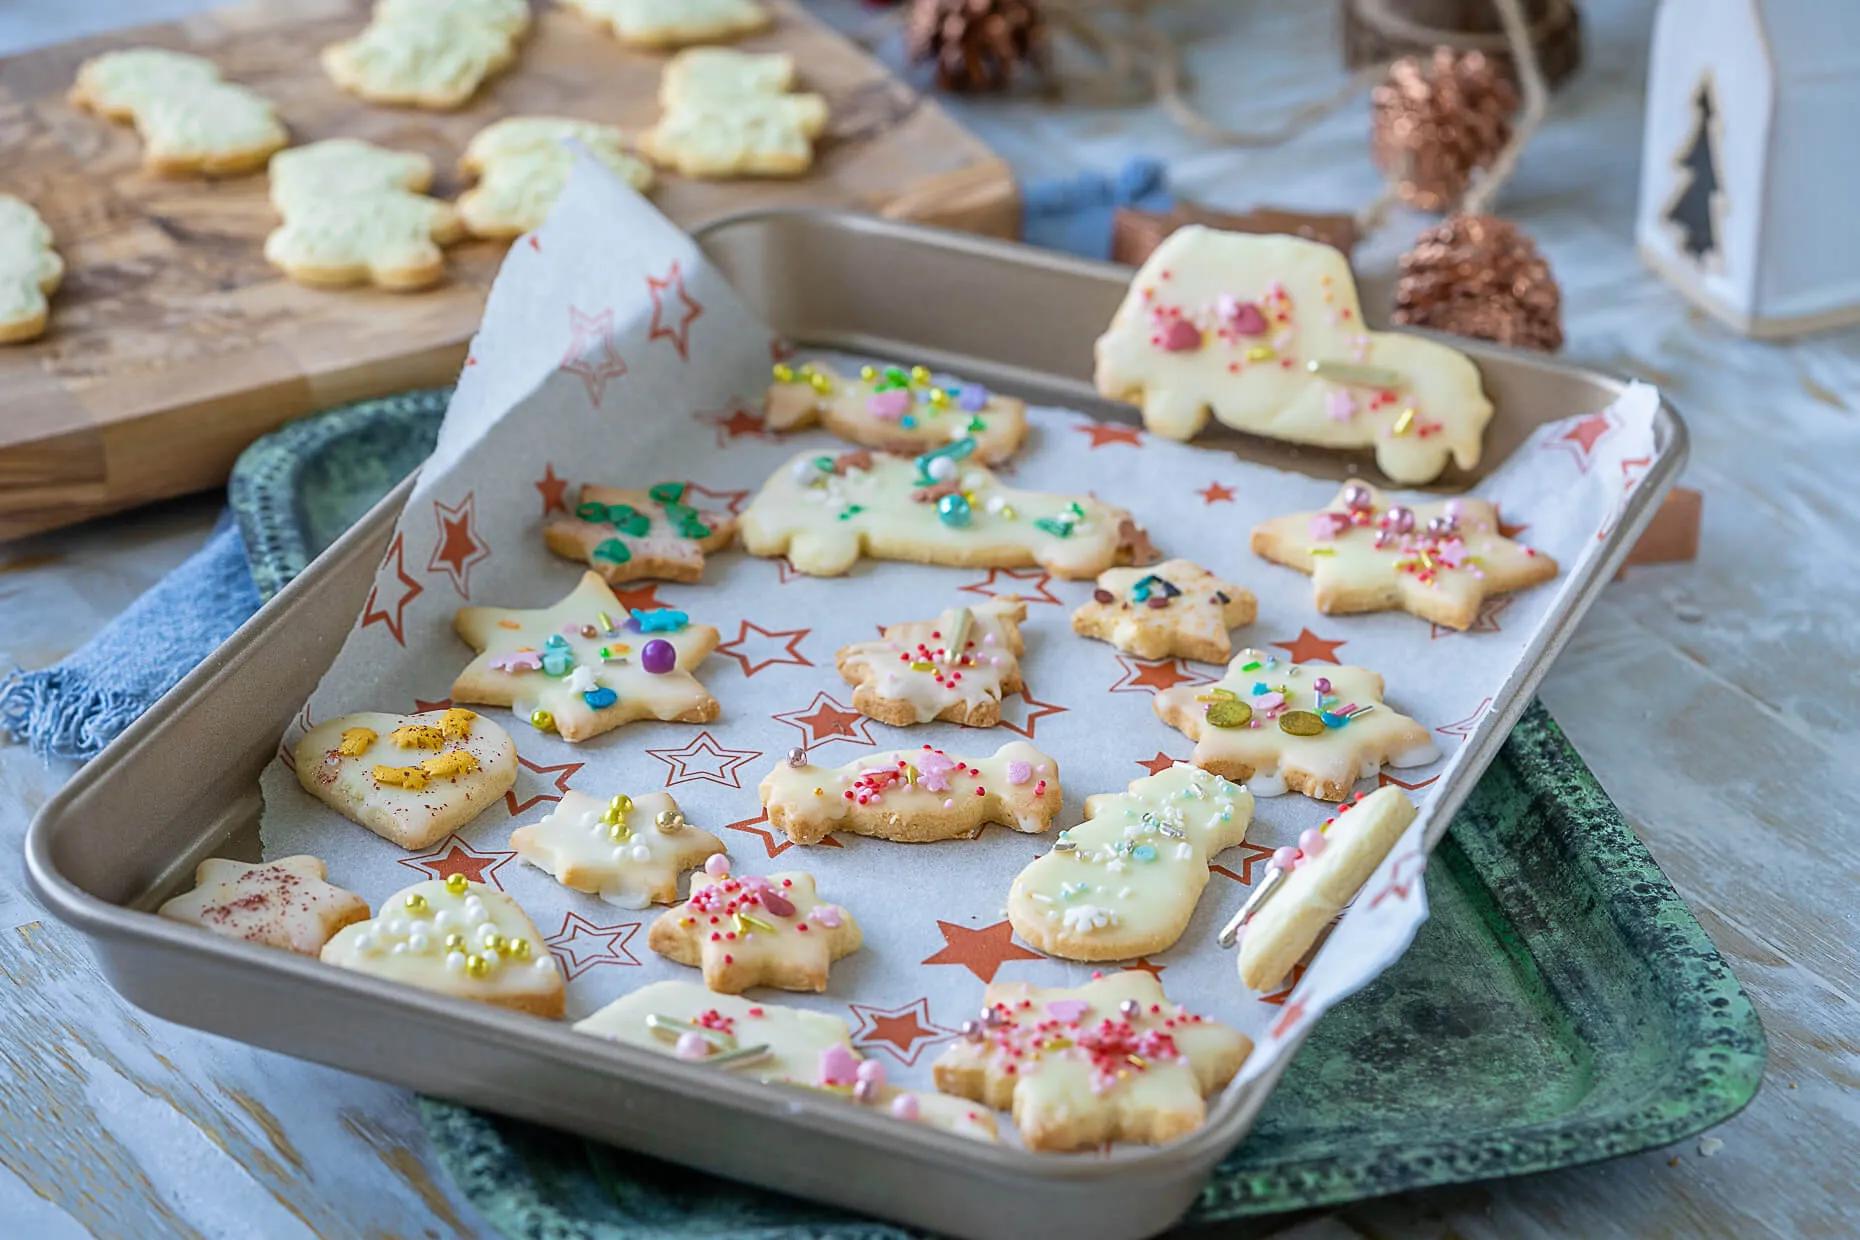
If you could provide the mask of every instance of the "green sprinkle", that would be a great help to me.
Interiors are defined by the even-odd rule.
[[[680,482],[662,482],[651,487],[648,493],[651,499],[658,503],[667,505],[681,501],[687,489],[687,484]]]
[[[863,506],[856,504],[850,504],[838,514],[838,519],[843,520],[848,520],[864,511]]]
[[[978,433],[986,430],[986,423],[979,415],[971,418],[966,428],[970,433]]]
[[[588,501],[577,504],[576,516],[583,521],[592,522],[605,522],[607,509],[606,505],[596,502]]]
[[[662,507],[667,518],[676,523],[682,523],[687,520],[695,518],[697,514],[695,509],[682,503],[671,501],[662,503]]]
[[[597,545],[591,554],[594,559],[606,560],[623,565],[631,559],[631,552],[624,543],[618,539],[610,538]]]
[[[680,524],[679,531],[682,536],[691,539],[704,539],[711,535],[712,529],[700,520],[693,517],[684,521]]]
[[[620,532],[635,537],[643,537],[650,530],[651,519],[645,514],[641,513],[629,505],[622,504],[611,506],[608,511],[608,519]]]
[[[1082,519],[1086,514],[1082,506],[1076,500],[1068,505],[1068,510],[1076,517]]]
[[[1035,527],[1056,537],[1063,538],[1069,538],[1073,531],[1073,523],[1069,521],[1063,521],[1049,517],[1037,518],[1033,523]]]

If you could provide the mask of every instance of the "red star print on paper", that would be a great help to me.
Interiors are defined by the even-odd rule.
[[[438,530],[438,541],[427,566],[429,572],[445,570],[459,596],[469,599],[469,580],[472,568],[490,557],[491,550],[476,531],[475,508],[475,493],[468,492],[456,508],[435,500],[433,504]]]
[[[791,343],[779,337],[775,337],[770,339],[769,350],[771,363],[784,362],[795,356],[796,350]]]
[[[416,697],[414,699],[414,708],[416,713],[422,713],[437,710],[450,709],[453,703],[449,697],[431,701]]]
[[[980,929],[973,929],[939,919],[936,924],[945,941],[944,947],[920,963],[927,965],[962,965],[985,984],[992,982],[1001,966],[1009,961],[1042,959],[1040,954],[1012,942],[1012,924],[1005,920]]]
[[[637,966],[641,963],[630,951],[629,944],[642,923],[632,922],[607,925],[598,924],[576,913],[566,913],[561,929],[546,939],[545,943],[561,962],[566,980],[572,980],[591,969],[604,965]]]
[[[731,750],[720,745],[708,731],[703,731],[682,748],[644,751],[649,755],[665,763],[668,768],[667,787],[693,782],[710,782],[731,788],[741,788],[740,768],[762,756],[762,751],[744,750]]]
[[[1203,499],[1205,504],[1210,505],[1222,502],[1234,502],[1236,494],[1235,490],[1216,481],[1212,481],[1207,486],[1196,493]]]
[[[1497,518],[1497,529],[1501,537],[1508,539],[1516,539],[1531,526],[1527,523],[1510,523],[1505,521],[1501,513]]]
[[[785,833],[778,833],[769,828],[767,814],[765,810],[756,817],[725,824],[724,829],[752,835],[760,839],[768,857],[772,859],[796,845]],[[842,847],[841,842],[829,834],[817,843],[816,847]]]
[[[1065,707],[1040,701],[1034,697],[1029,689],[1024,688],[1016,693],[1003,698],[1001,706],[1002,714],[1000,726],[1033,741],[1039,720],[1067,711]]]
[[[407,573],[404,562],[404,533],[396,533],[380,565],[384,570],[391,561],[394,566],[394,576],[405,590],[393,603],[391,611],[377,604],[381,594],[381,583],[378,577],[366,600],[358,627],[364,628],[377,623],[384,625],[398,645],[405,646],[403,621],[405,608],[425,590],[421,583]]]
[[[781,630],[768,630],[747,620],[739,621],[739,632],[736,638],[717,646],[716,653],[736,660],[740,664],[746,679],[771,666],[786,665],[811,667],[815,665],[798,650],[800,642],[810,634],[811,629]]]
[[[1211,872],[1220,874],[1243,885],[1250,886],[1254,880],[1256,868],[1262,866],[1269,861],[1274,851],[1271,847],[1245,842],[1235,846],[1241,853],[1238,872],[1223,864],[1209,866]]]
[[[1385,770],[1378,773],[1378,787],[1396,786],[1408,791],[1412,792],[1421,790],[1436,782],[1441,777],[1437,774],[1415,782],[1407,782]]]
[[[1167,966],[1160,965],[1150,961],[1145,957],[1138,957],[1137,959],[1123,966],[1123,971],[1135,971],[1147,973],[1154,977],[1160,978],[1160,974],[1165,971]]]
[[[566,499],[567,481],[557,476],[554,471],[552,462],[546,463],[544,477],[532,483],[541,495],[543,505],[542,514],[545,518],[555,511],[567,511]]]
[[[426,878],[445,879],[454,874],[461,874],[470,882],[486,884],[503,890],[495,872],[516,857],[513,851],[481,850],[472,847],[455,834],[445,838],[434,851],[417,857],[397,859],[397,864],[419,871]]]
[[[1286,1004],[1306,970],[1305,964],[1294,964],[1286,979],[1283,988],[1271,994],[1259,996],[1259,1001],[1266,1004],[1281,1006]]]
[[[851,1039],[859,1047],[868,1051],[882,1050],[906,1066],[913,1066],[925,1049],[954,1036],[955,1032],[931,1022],[927,998],[920,997],[901,1007],[888,1009],[857,1003],[848,1003],[849,1009],[859,1023]]]
[[[569,780],[585,765],[579,761],[548,766],[537,764],[518,754],[519,780],[534,784],[534,780],[524,781],[523,772],[527,771],[537,776],[554,775],[553,780],[540,781],[547,787],[553,787],[553,793],[544,790],[519,801],[515,787],[506,791],[504,795],[508,812],[513,818],[544,802],[559,802],[568,789]]]
[[[702,307],[687,291],[679,262],[674,260],[663,278],[647,276],[647,283],[653,306],[649,340],[669,339],[681,359],[688,362],[688,349],[691,324],[702,314]],[[668,305],[673,300],[665,295],[674,291],[676,295],[676,306]],[[673,314],[667,315],[668,308],[673,309]]]
[[[570,306],[570,340],[559,366],[560,370],[581,377],[591,408],[599,408],[609,381],[627,373],[627,366],[616,350],[611,337],[614,319],[613,311],[609,309],[589,316]]]
[[[1302,628],[1297,637],[1288,641],[1276,641],[1270,644],[1287,651],[1293,663],[1318,662],[1341,664],[1335,653],[1348,640],[1328,640],[1315,635],[1307,628]]]
[[[1616,427],[1615,416],[1606,410],[1572,420],[1563,432],[1543,442],[1542,448],[1552,451],[1567,451],[1581,473],[1586,473],[1593,463],[1595,446]]]
[[[1159,660],[1145,660],[1135,656],[1119,654],[1114,656],[1123,673],[1110,687],[1109,692],[1157,692],[1179,686],[1211,683],[1217,678],[1195,670],[1184,660],[1174,658]]]
[[[819,692],[806,708],[770,716],[775,720],[788,724],[802,732],[802,747],[811,750],[840,740],[855,745],[872,746],[877,744],[870,733],[870,721],[856,711],[850,710],[824,692]]]
[[[1409,898],[1425,870],[1426,854],[1421,851],[1413,851],[1398,857],[1391,868],[1389,882],[1371,898],[1369,907],[1373,909],[1380,906],[1385,899],[1392,896],[1402,899]]]
[[[1308,1010],[1304,1000],[1290,1000],[1285,1004],[1279,1017],[1269,1029],[1269,1036],[1275,1040],[1281,1040],[1301,1023]]]
[[[1463,632],[1467,633],[1498,632],[1502,631],[1499,618],[1513,600],[1513,595],[1489,595],[1480,602],[1474,620]],[[1458,631],[1430,622],[1430,640],[1456,635]]]
[[[1158,751],[1152,759],[1136,759],[1136,764],[1144,768],[1150,776],[1159,775],[1173,767],[1178,760]]]
[[[790,560],[784,557],[772,561],[777,572],[778,584],[783,585],[789,584],[795,581],[809,579],[804,575],[799,573],[794,569]]]
[[[277,752],[280,761],[288,770],[295,771],[294,745],[303,735],[315,726],[312,717],[309,705],[306,703],[280,739]]]
[[[1651,466],[1651,457],[1624,458],[1620,463],[1622,475],[1622,491],[1611,514],[1598,530],[1596,536],[1597,541],[1604,541],[1612,532],[1624,514],[1630,497]]]
[[[731,441],[744,437],[766,438],[768,434],[764,419],[746,407],[740,404],[725,410],[696,413],[697,419],[714,427],[717,447],[728,447]]]
[[[1086,435],[1090,441],[1089,447],[1093,450],[1106,446],[1120,444],[1134,446],[1141,446],[1141,430],[1135,427],[1122,426],[1093,422],[1076,424],[1075,429]]]
[[[1445,735],[1466,739],[1482,718],[1494,700],[1488,696],[1483,698],[1474,711],[1462,720],[1446,725],[1439,726],[1435,730]]]
[[[1017,597],[1030,604],[1039,603],[1061,605],[1063,601],[1050,592],[1051,575],[1037,568],[994,568],[988,570],[985,579],[958,587],[962,591],[993,598]]]
[[[634,610],[649,611],[671,605],[658,597],[657,591],[661,583],[653,582],[628,587],[622,586],[614,587],[613,591],[616,599],[622,608],[629,613]]]
[[[699,495],[733,515],[739,515],[751,494],[749,489],[736,490],[715,490],[693,481],[687,481],[689,492]]]

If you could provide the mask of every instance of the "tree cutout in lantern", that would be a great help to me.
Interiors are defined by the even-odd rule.
[[[1685,178],[1664,211],[1663,217],[1678,230],[1681,248],[1696,261],[1705,263],[1715,258],[1718,251],[1717,215],[1721,197],[1716,148],[1717,113],[1709,77],[1701,80],[1693,98],[1695,126],[1686,146],[1674,162]]]

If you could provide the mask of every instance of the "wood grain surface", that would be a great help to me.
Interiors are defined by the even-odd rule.
[[[291,283],[262,259],[263,238],[277,225],[262,174],[215,181],[159,179],[144,172],[135,131],[78,110],[64,98],[80,63],[104,50],[145,44],[189,50],[212,58],[227,77],[272,99],[298,143],[346,134],[429,155],[440,171],[433,193],[451,198],[464,186],[456,160],[473,132],[506,114],[572,115],[638,130],[654,121],[662,55],[629,50],[571,11],[542,7],[511,68],[491,79],[468,106],[451,113],[372,106],[337,89],[318,65],[316,51],[362,25],[364,0],[270,0],[85,39],[0,60],[0,188],[34,203],[54,232],[69,269],[44,339],[0,350],[0,539],[220,483],[245,443],[289,418],[333,403],[452,380],[505,246],[475,241],[450,250],[450,279],[438,289],[408,295],[369,289],[314,290]],[[792,4],[778,3],[778,23],[738,46],[795,55],[805,88],[827,96],[833,115],[811,172],[793,180],[694,181],[662,173],[653,201],[686,226],[755,206],[842,205],[1004,236],[1015,229],[1015,197],[1009,169],[938,106],[903,85],[879,63]]]

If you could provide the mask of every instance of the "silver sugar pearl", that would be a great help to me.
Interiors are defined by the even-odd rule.
[[[876,1081],[864,1079],[859,1079],[853,1086],[852,1095],[855,1101],[865,1104],[872,1104],[878,1100],[879,1087]]]
[[[1412,509],[1405,506],[1396,505],[1390,507],[1383,516],[1382,523],[1388,529],[1399,534],[1411,533],[1415,526],[1415,515]]]
[[[989,1027],[997,1027],[1005,1023],[1007,1018],[1001,1011],[991,1006],[983,1009],[981,1015],[982,1023]]]
[[[960,1034],[966,1041],[980,1041],[983,1036],[981,1025],[976,1020],[964,1020],[959,1027]]]
[[[1436,537],[1444,537],[1455,533],[1457,528],[1457,521],[1451,516],[1442,514],[1431,517],[1426,527],[1428,533]]]
[[[1352,483],[1345,487],[1342,493],[1342,499],[1347,509],[1354,511],[1365,509],[1371,506],[1372,498],[1369,489],[1361,483]]]
[[[1126,998],[1119,1003],[1118,1010],[1124,1017],[1133,1019],[1141,1013],[1142,1007],[1141,1003],[1134,998]]]
[[[805,766],[807,762],[807,751],[801,747],[794,747],[787,753],[787,762],[791,767],[798,768]]]

